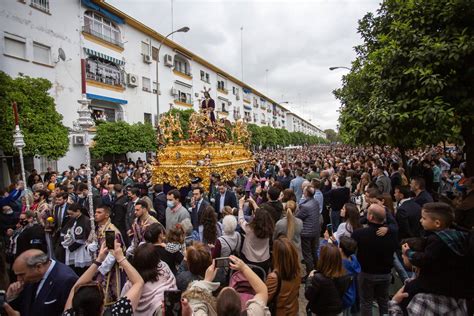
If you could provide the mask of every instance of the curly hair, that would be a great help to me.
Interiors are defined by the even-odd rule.
[[[202,213],[201,216],[200,224],[203,225],[203,242],[205,241],[206,243],[211,244],[215,244],[217,237],[217,218],[216,213],[213,207],[211,206],[207,206]]]
[[[255,213],[255,217],[249,225],[249,226],[253,231],[257,238],[263,239],[265,238],[269,238],[273,235],[274,229],[274,222],[272,218],[268,212],[264,209],[258,208]]]

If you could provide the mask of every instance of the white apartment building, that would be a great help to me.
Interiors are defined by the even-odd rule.
[[[159,93],[160,114],[172,108],[199,110],[203,88],[211,88],[210,94],[215,101],[217,116],[233,121],[241,118],[250,123],[275,127],[326,137],[320,129],[253,88],[174,42],[166,39],[159,53],[159,86],[156,82],[156,61],[158,48],[164,36],[102,0],[9,0],[2,2],[0,13],[0,29],[2,36],[0,40],[0,69],[14,77],[21,75],[48,78],[53,84],[50,94],[54,97],[58,112],[63,115],[63,124],[71,129],[69,153],[55,163],[37,158],[27,164],[27,169],[36,168],[41,172],[53,163],[55,170],[64,170],[70,165],[76,166],[84,161],[84,151],[81,138],[72,131],[73,122],[77,120],[78,101],[84,92],[90,101],[94,119],[111,121],[124,120],[130,123],[141,122],[155,123],[157,116],[157,93]]]

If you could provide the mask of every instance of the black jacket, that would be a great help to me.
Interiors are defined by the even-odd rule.
[[[411,199],[402,203],[397,209],[396,216],[396,220],[398,224],[399,228],[398,236],[400,240],[407,238],[415,237],[419,237],[422,229],[420,222],[421,214],[421,206]]]
[[[398,246],[398,241],[397,234],[392,232],[389,230],[385,236],[377,236],[376,231],[384,225],[380,224],[376,224],[369,222],[368,227],[359,229],[353,232],[351,237],[356,240],[358,245],[357,258],[361,266],[361,271],[370,274],[389,274],[393,266],[393,254]]]
[[[433,199],[430,193],[429,194],[426,190],[422,190],[414,199],[414,201],[420,205],[421,207],[426,203],[433,202]]]
[[[166,216],[167,200],[166,195],[163,191],[159,193],[155,194],[153,201],[153,206],[155,210],[157,213],[157,220],[161,223],[165,225],[166,221]]]
[[[224,204],[224,206],[229,206],[232,208],[237,208],[237,201],[235,193],[231,191],[227,190],[225,193]],[[219,215],[220,212],[219,208],[220,206],[220,201],[221,195],[218,191],[215,196],[215,202],[214,206],[215,210]]]
[[[469,256],[469,234],[453,230],[446,230],[441,232],[426,232],[426,245],[423,252],[417,252],[409,250],[407,253],[409,259],[412,264],[420,269],[419,275],[413,282],[417,283],[420,292],[432,293],[457,298],[470,298],[474,297],[474,260],[471,253]],[[442,234],[445,233],[443,241]]]
[[[350,276],[348,275],[333,279],[327,278],[323,274],[316,272],[313,277],[307,279],[307,286],[305,292],[305,296],[308,301],[308,306],[311,311],[319,316],[325,315],[327,316],[332,315],[336,315],[342,312],[343,306],[342,297],[347,290],[352,280]]]
[[[344,205],[346,203],[350,202],[350,189],[345,187],[341,187],[339,188],[331,189],[331,190],[325,193],[323,193],[325,203],[327,201],[330,206],[332,211],[340,212],[340,211]]]
[[[283,212],[283,204],[279,201],[268,201],[268,202],[261,204],[260,207],[261,208],[265,209],[270,214],[274,221],[274,223],[281,219]]]
[[[125,219],[127,211],[126,202],[127,204],[127,197],[126,195],[122,195],[115,200],[113,202],[111,212],[111,221],[113,225],[118,228],[123,238],[126,239],[127,237],[127,232],[126,228]]]

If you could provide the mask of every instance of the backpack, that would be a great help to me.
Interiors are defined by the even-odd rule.
[[[246,309],[246,305],[247,301],[251,300],[255,295],[255,292],[243,273],[240,271],[236,271],[238,272],[233,273],[230,278],[229,287],[233,287],[235,291],[239,293],[241,302],[241,309],[244,310]]]

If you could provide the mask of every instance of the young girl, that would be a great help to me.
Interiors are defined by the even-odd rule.
[[[342,313],[343,307],[342,297],[349,287],[351,280],[350,276],[346,274],[343,268],[341,255],[338,247],[332,244],[327,244],[321,248],[320,255],[317,265],[317,270],[313,270],[309,275],[306,285],[305,296],[308,301],[307,309],[312,313],[318,315],[336,315]]]
[[[185,246],[184,242],[185,236],[184,229],[183,231],[182,227],[179,223],[170,229],[167,235],[167,241],[166,245],[165,250],[171,253],[182,252],[180,253],[184,254]]]

